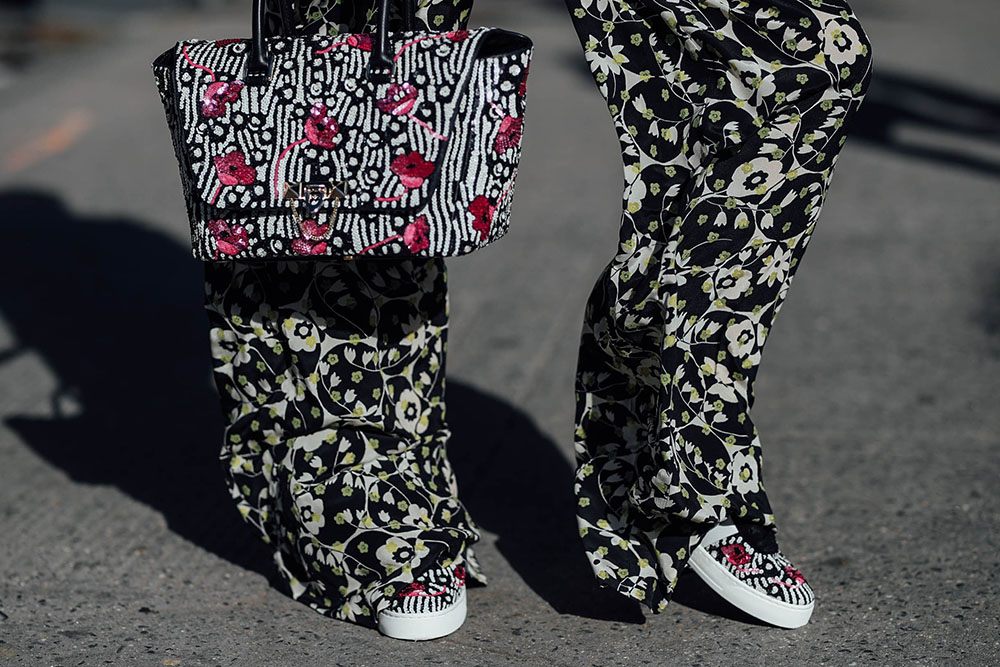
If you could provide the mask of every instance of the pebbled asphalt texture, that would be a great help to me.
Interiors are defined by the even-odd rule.
[[[449,450],[459,474],[463,499],[485,530],[479,553],[492,584],[470,592],[468,622],[440,641],[412,644],[319,616],[273,587],[267,554],[228,501],[215,457],[222,427],[211,379],[199,267],[189,256],[187,225],[173,156],[149,69],[150,60],[180,38],[239,36],[249,31],[245,8],[140,9],[123,15],[58,13],[51,19],[78,39],[34,49],[35,61],[7,71],[0,94],[0,666],[153,665],[213,666],[356,665],[837,665],[1000,665],[1000,458],[1000,79],[996,75],[1000,5],[991,1],[854,0],[875,47],[876,78],[839,165],[826,209],[769,343],[756,391],[755,416],[764,438],[768,484],[784,550],[808,576],[819,597],[812,623],[793,632],[763,626],[725,604],[691,575],[683,576],[674,604],[656,616],[595,586],[576,537],[571,494],[573,369],[583,305],[593,281],[615,250],[622,174],[612,125],[588,73],[565,9],[558,0],[479,0],[473,21],[527,32],[537,44],[512,233],[497,246],[450,263],[452,298],[448,397],[454,437]]]

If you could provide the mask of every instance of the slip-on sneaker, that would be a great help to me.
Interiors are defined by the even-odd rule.
[[[787,628],[801,627],[809,621],[814,608],[814,593],[803,576],[779,550],[771,530],[750,524],[735,525],[729,521],[711,528],[691,555],[690,565],[695,573],[713,590],[730,603],[752,616],[772,625]]]
[[[400,591],[386,610],[378,614],[378,628],[381,633],[392,638],[417,641],[440,638],[457,630],[465,622],[467,611],[465,578],[465,568],[456,563],[445,569],[432,569]]]

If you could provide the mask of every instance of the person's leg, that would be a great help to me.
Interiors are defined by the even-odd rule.
[[[456,483],[444,449],[449,435],[444,419],[444,355],[446,346],[447,306],[444,266],[442,260],[375,261],[311,262],[207,263],[206,306],[210,320],[214,372],[227,420],[222,455],[229,487],[242,515],[272,547],[275,561],[294,598],[331,617],[371,624],[391,597],[423,572],[463,558],[474,576],[480,575],[467,549],[479,536],[457,496]]]
[[[792,1],[777,7],[761,2],[695,2],[691,0],[630,0],[605,4],[566,0],[598,85],[607,101],[621,141],[626,180],[619,252],[599,280],[588,302],[577,377],[577,491],[581,534],[597,577],[624,594],[644,601],[655,611],[665,607],[681,570],[709,527],[729,518],[773,529],[773,517],[761,480],[761,446],[749,412],[764,340],[781,305],[818,216],[849,118],[859,105],[870,75],[870,48],[856,19],[842,0]]]
[[[293,596],[326,615],[371,625],[397,594],[422,574],[461,562],[474,580],[485,582],[469,546],[478,539],[477,530],[457,498],[456,481],[444,449],[449,435],[444,419],[444,378],[447,320],[447,293],[444,260],[297,261],[206,264],[206,306],[210,321],[215,375],[227,424],[222,453],[230,489],[242,515],[272,547],[276,563]],[[312,19],[301,31],[360,30],[373,15],[358,3],[350,7],[325,1],[303,3],[296,9]],[[421,2],[417,17],[429,29],[449,30],[466,26],[471,0]]]

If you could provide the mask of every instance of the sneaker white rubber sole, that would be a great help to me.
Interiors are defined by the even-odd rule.
[[[772,625],[789,629],[802,627],[808,623],[814,609],[813,601],[806,605],[796,605],[775,599],[745,584],[728,572],[725,566],[715,560],[706,550],[700,546],[692,552],[689,563],[693,571],[714,591],[736,607],[752,616]],[[719,534],[713,535],[714,529],[707,534],[703,543],[711,544],[721,538]]]
[[[402,640],[421,641],[436,639],[451,634],[460,628],[467,616],[467,607],[465,587],[463,586],[457,596],[454,604],[442,611],[428,614],[396,613],[388,611],[381,612],[378,616],[378,630],[383,634],[389,637]]]

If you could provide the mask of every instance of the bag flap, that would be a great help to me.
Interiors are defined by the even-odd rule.
[[[306,204],[314,211],[334,205],[349,210],[401,215],[422,207],[439,179],[457,108],[480,44],[493,28],[481,28],[473,31],[393,33],[391,41],[396,56],[395,69],[388,83],[373,84],[366,75],[372,42],[369,34],[268,39],[273,65],[269,83],[251,87],[242,82],[249,49],[249,40],[185,41],[174,47],[173,78],[180,139],[191,186],[197,198],[224,211],[282,209]]]

